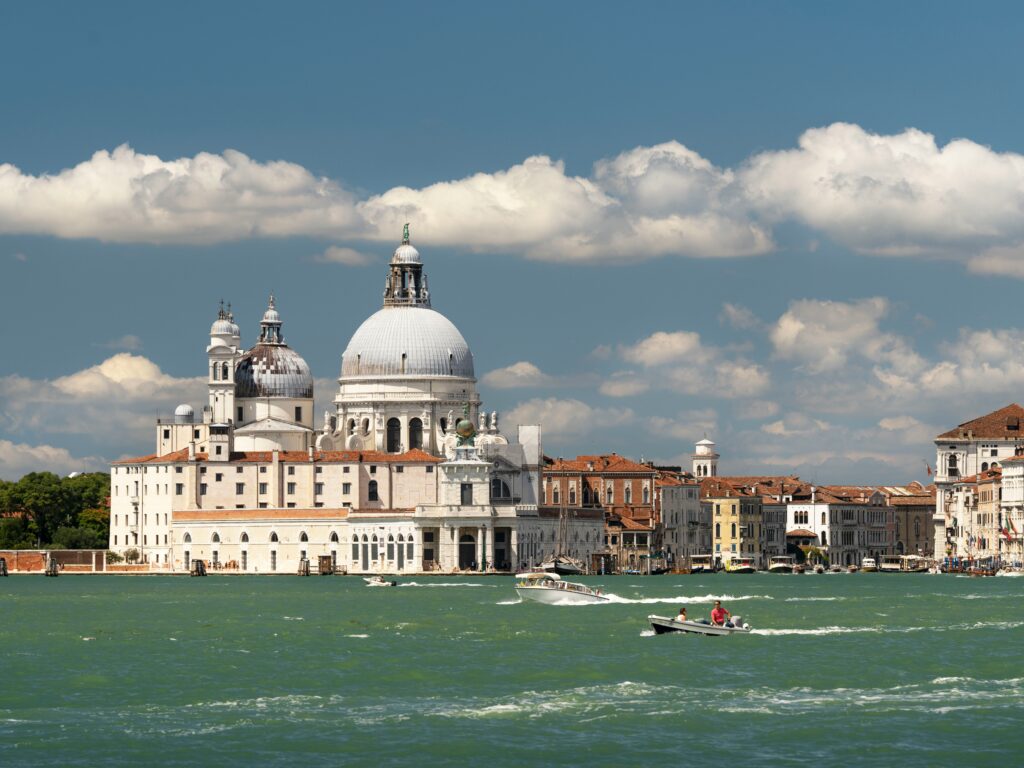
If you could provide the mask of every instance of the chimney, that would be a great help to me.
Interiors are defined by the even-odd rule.
[[[190,441],[188,445],[188,461],[196,461],[196,445],[194,441]]]
[[[811,489],[811,503],[814,504],[816,503],[816,488],[812,484]]]

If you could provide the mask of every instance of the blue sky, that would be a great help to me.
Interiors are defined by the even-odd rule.
[[[250,344],[269,291],[277,293],[289,342],[309,360],[327,402],[348,336],[379,304],[383,268],[406,219],[426,261],[435,305],[458,325],[473,349],[485,403],[515,421],[542,421],[549,454],[611,451],[682,463],[705,431],[719,442],[725,472],[796,472],[816,482],[902,482],[922,478],[933,434],[1017,399],[1024,384],[1024,325],[1017,310],[1024,271],[1024,108],[1017,97],[1022,13],[1015,4],[923,3],[651,3],[633,7],[599,3],[437,4],[139,4],[9,3],[0,7],[0,293],[7,324],[0,374],[0,478],[39,468],[68,471],[151,450],[151,420],[185,398],[200,403],[207,329],[221,297],[230,300]]]

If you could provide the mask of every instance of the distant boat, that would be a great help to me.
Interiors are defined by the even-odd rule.
[[[711,555],[695,555],[690,558],[690,574],[715,573],[716,569]]]
[[[748,574],[756,572],[753,558],[743,557],[730,558],[726,563],[725,569],[727,573],[736,574]]]
[[[775,556],[770,559],[768,569],[769,573],[793,573],[795,566],[793,556]]]
[[[374,575],[363,578],[367,586],[374,587],[393,587],[397,585],[397,582],[392,580],[385,580],[381,575]]]
[[[566,556],[555,556],[541,563],[539,569],[546,572],[561,575],[583,575],[584,572],[581,566],[574,560]]]
[[[878,566],[875,559],[870,557],[865,557],[862,561],[861,567],[861,571],[866,572],[878,572]]]
[[[557,574],[546,572],[530,572],[517,575],[516,592],[521,598],[548,604],[582,604],[601,603],[609,600],[608,596],[583,584],[563,581]]]

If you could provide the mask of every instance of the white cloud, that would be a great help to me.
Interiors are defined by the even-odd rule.
[[[755,420],[769,418],[775,415],[779,412],[779,404],[773,401],[761,400],[749,400],[738,403],[735,412],[736,416],[742,419]]]
[[[727,324],[736,329],[741,330],[752,330],[761,328],[762,324],[752,311],[745,307],[727,302],[722,305],[722,311],[720,315],[720,322]]]
[[[89,471],[105,469],[105,462],[101,459],[94,457],[79,458],[74,456],[66,449],[47,445],[32,445],[0,439],[0,479],[15,480],[30,472],[49,471],[61,475],[66,475],[74,471]]]
[[[879,322],[889,312],[889,303],[885,298],[876,297],[853,302],[802,300],[791,302],[788,309],[779,319],[771,330],[770,338],[779,357],[803,363],[808,371],[815,373],[840,370],[847,366],[850,356],[855,355],[876,363],[885,364],[900,372],[918,369],[923,362],[903,339],[880,330]]]
[[[595,408],[577,399],[535,398],[517,405],[504,418],[505,424],[540,424],[544,431],[545,439],[558,439],[566,437],[583,435],[595,430],[624,425],[635,418],[632,409],[604,408]]]
[[[373,257],[367,254],[349,247],[330,246],[321,253],[314,257],[314,260],[322,263],[336,263],[348,266],[367,266],[373,262]]]
[[[299,165],[282,161],[260,163],[237,151],[228,149],[221,154],[201,153],[193,157],[168,160],[139,153],[124,144],[111,152],[97,151],[89,160],[53,175],[28,176],[11,164],[0,164],[0,234],[46,234],[64,238],[93,238],[105,241],[165,243],[208,243],[257,237],[300,235],[325,236],[357,227],[359,221],[354,208],[354,199],[335,182],[317,177]]]
[[[827,422],[814,418],[803,413],[789,413],[781,420],[762,425],[761,430],[765,433],[782,437],[803,437],[827,430],[831,425]]]
[[[603,381],[599,387],[600,393],[610,397],[632,397],[643,393],[651,389],[649,380],[641,377],[630,371],[620,371],[612,374],[610,378]]]
[[[1024,278],[1024,242],[1008,246],[998,246],[987,249],[976,256],[970,258],[967,265],[970,272],[980,274]]]
[[[702,352],[699,333],[686,331],[668,332],[658,331],[630,346],[620,346],[619,353],[626,360],[646,366],[654,366],[684,359]]]
[[[520,361],[508,366],[486,373],[482,379],[483,384],[500,389],[535,387],[550,385],[553,381],[552,377],[544,373],[535,365],[527,361]]]
[[[695,443],[702,435],[715,433],[718,428],[717,412],[713,409],[697,409],[682,412],[676,417],[653,416],[648,419],[648,427],[651,432],[658,435]]]
[[[1024,239],[1024,156],[1014,153],[999,153],[966,139],[957,139],[940,148],[932,135],[912,128],[896,135],[875,135],[856,125],[839,123],[804,131],[796,149],[764,152],[750,158],[738,175],[749,203],[772,220],[795,219],[857,250],[881,254],[906,255],[949,252],[969,246],[1006,244]]]

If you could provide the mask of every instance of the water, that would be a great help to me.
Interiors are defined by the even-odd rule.
[[[1020,724],[1024,715],[1024,579],[973,579],[950,576],[858,574],[596,577],[583,580],[619,596],[610,604],[566,607],[517,602],[510,577],[418,577],[395,589],[369,589],[356,577],[11,577],[0,582],[0,765],[380,765],[635,765],[642,760],[764,762],[792,765],[858,765],[1015,764],[1024,745]],[[647,614],[673,615],[684,601],[691,617],[705,615],[716,597],[756,628],[751,635],[722,638],[651,634]]]

